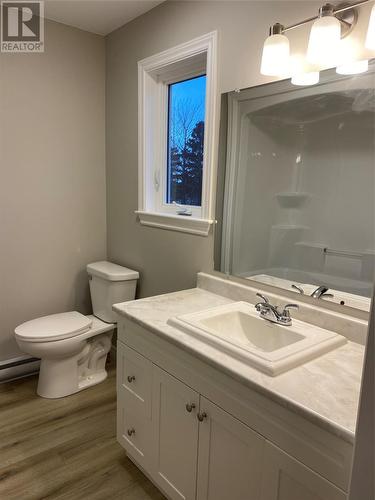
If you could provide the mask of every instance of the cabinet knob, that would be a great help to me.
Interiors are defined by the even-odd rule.
[[[187,412],[191,413],[193,409],[197,408],[196,407],[195,403],[188,403],[187,402],[186,407]]]
[[[197,415],[198,420],[201,422],[203,422],[207,417],[207,413],[205,412],[199,412]]]
[[[135,429],[133,428],[129,429],[127,431],[128,436],[130,437],[135,434]]]
[[[134,381],[135,381],[135,377],[134,375],[130,376],[130,374],[127,378],[128,382],[131,383]]]

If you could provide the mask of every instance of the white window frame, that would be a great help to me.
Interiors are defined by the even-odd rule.
[[[141,224],[156,227],[207,236],[213,223],[214,203],[214,184],[215,141],[217,125],[216,117],[217,103],[217,32],[212,32],[138,62],[138,152],[139,156],[138,173],[138,208],[137,212]],[[205,123],[202,186],[202,200],[201,207],[186,206],[192,216],[178,215],[176,206],[166,203],[167,177],[168,85],[173,83],[198,76],[206,74]]]

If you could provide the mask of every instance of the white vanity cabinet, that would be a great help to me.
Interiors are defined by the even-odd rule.
[[[326,480],[272,444],[267,442],[265,450],[261,500],[346,500],[346,495],[342,491]]]
[[[118,350],[119,385],[118,398],[118,440],[131,456],[153,479],[162,490],[173,500],[229,500],[255,499],[260,497],[263,448],[265,440],[241,422],[177,379],[155,365],[149,370],[149,362],[146,358],[141,363],[138,353],[119,343]],[[137,383],[142,387],[152,385],[152,419],[149,418],[147,402],[137,394]],[[150,378],[150,384],[145,384],[144,377],[146,373]],[[128,376],[132,385],[130,393],[126,392],[129,385]]]
[[[188,361],[196,362],[190,355],[122,317],[118,325],[117,375],[118,399],[117,438],[131,459],[136,462],[170,500],[346,500],[346,495],[343,490],[347,485],[351,446],[342,445],[323,431],[308,428],[310,424],[291,420],[293,425],[288,429],[288,414],[282,414],[283,409],[277,406],[276,417],[261,410],[257,399],[248,407],[225,387],[221,393],[220,374],[201,362],[192,367]],[[302,425],[303,433],[298,428]]]

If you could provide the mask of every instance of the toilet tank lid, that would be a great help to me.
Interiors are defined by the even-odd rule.
[[[106,261],[101,261],[93,263],[87,265],[87,270],[88,274],[100,277],[109,281],[119,281],[136,280],[140,277],[138,272],[116,264]]]

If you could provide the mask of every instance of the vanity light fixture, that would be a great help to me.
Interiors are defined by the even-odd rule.
[[[343,64],[337,67],[336,70],[337,73],[343,75],[351,75],[360,74],[365,72],[368,71],[369,64],[368,60],[357,60],[359,61],[354,61]]]
[[[292,84],[299,86],[305,86],[314,85],[318,83],[320,78],[320,73],[318,72],[305,72],[297,74],[296,74],[292,76],[291,80]]]
[[[337,58],[339,54],[339,45],[341,38],[341,23],[334,15],[334,8],[332,4],[327,4],[319,9],[319,17],[313,24],[310,33],[307,55],[307,61],[312,64],[327,67],[334,66],[337,61]]]
[[[340,40],[351,32],[358,19],[358,7],[375,0],[361,0],[356,2],[340,4],[336,6],[328,3],[320,7],[318,15],[288,26],[277,23],[270,27],[270,35],[266,40],[264,44],[261,68],[261,74],[271,76],[286,77],[287,75],[292,77],[292,83],[296,85],[312,85],[319,82],[319,70],[336,66],[338,74],[358,74],[368,70],[368,60],[345,60],[340,49]],[[307,53],[305,59],[307,65],[314,66],[306,71],[293,71],[293,65],[290,60],[289,42],[286,33],[291,30],[313,22],[310,34]],[[375,51],[375,5],[371,13],[365,48]]]
[[[268,76],[278,76],[280,77],[288,75],[288,68],[290,47],[288,38],[283,34],[284,26],[276,22],[270,29],[270,33],[264,44],[261,65],[261,74]]]
[[[304,86],[317,84],[319,82],[320,74],[318,71],[310,71],[309,67],[306,63],[305,59],[301,54],[291,56],[290,61],[290,73],[292,76],[291,80],[292,84],[300,86]]]

